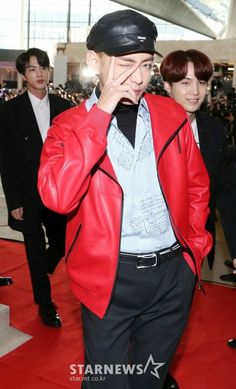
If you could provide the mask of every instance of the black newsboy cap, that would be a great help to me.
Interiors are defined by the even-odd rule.
[[[155,24],[145,16],[135,11],[127,9],[127,10],[116,11],[105,15],[93,26],[87,38],[86,44],[88,49],[97,52],[104,52],[109,55],[117,56],[137,52],[148,52],[155,53],[162,57],[160,53],[156,51],[155,44],[158,33]]]

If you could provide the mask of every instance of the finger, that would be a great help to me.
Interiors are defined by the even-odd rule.
[[[114,80],[117,84],[121,85],[122,84],[137,70],[139,66],[139,64],[134,64],[134,65],[123,72]]]
[[[16,219],[18,216],[17,212],[14,210],[15,211],[11,211],[11,215]]]
[[[121,85],[116,89],[122,92],[128,93],[134,97],[132,98],[136,98],[136,96],[131,86],[127,84],[125,84],[125,83]]]
[[[19,220],[23,220],[22,215],[23,217],[23,208],[18,208],[20,209],[16,209],[11,212],[11,216],[12,215],[14,219]]]
[[[116,57],[112,56],[111,59],[108,73],[107,82],[108,83],[112,81],[119,85],[123,84],[138,68],[139,66],[140,65],[136,63],[117,76],[117,78],[115,78],[115,65]]]
[[[113,56],[111,56],[110,61],[109,68],[108,70],[107,81],[112,81],[114,80],[115,72],[115,66],[116,58]]]

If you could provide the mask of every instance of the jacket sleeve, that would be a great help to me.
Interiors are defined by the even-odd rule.
[[[88,113],[85,108],[77,107],[73,108],[59,115],[53,122],[43,147],[38,177],[38,189],[43,202],[47,207],[59,213],[68,213],[76,208],[89,186],[94,167],[105,154],[107,145],[107,130],[111,120],[111,116],[94,105]]]
[[[188,242],[197,264],[198,270],[200,274],[200,266],[203,259],[209,252],[212,246],[212,238],[209,232],[206,231],[206,224],[209,213],[209,208],[210,186],[209,177],[202,157],[194,139],[189,123],[186,127],[185,137],[187,146],[186,148],[187,156],[187,166],[188,188],[189,223]]]
[[[15,134],[16,128],[11,124],[11,120],[8,116],[9,113],[2,110],[1,113],[0,145],[0,165],[1,179],[6,201],[8,210],[9,212],[23,205],[22,186],[21,178],[20,169],[22,169],[20,159],[18,156],[18,152],[19,146],[16,141]]]

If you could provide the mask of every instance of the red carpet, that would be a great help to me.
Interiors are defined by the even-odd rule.
[[[65,269],[65,264],[61,262],[52,278],[52,284],[53,298],[58,307],[63,320],[63,327],[59,329],[51,329],[44,326],[38,317],[37,309],[33,302],[28,267],[26,263],[23,243],[0,240],[1,270],[1,275],[9,275],[13,277],[13,285],[0,288],[0,303],[10,305],[11,325],[33,337],[32,339],[0,359],[0,389],[42,389],[81,388],[76,374],[77,381],[70,382],[70,365],[83,363],[82,331],[81,327],[79,303],[74,297],[70,290]],[[172,371],[179,383],[181,389],[227,389],[236,387],[236,376],[235,372],[236,360],[236,350],[230,349],[226,344],[227,339],[236,336],[236,288],[230,288],[223,286],[204,283],[206,295],[198,291],[196,292],[188,326],[183,337],[173,362]]]

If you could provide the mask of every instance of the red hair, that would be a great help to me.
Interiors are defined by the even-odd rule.
[[[203,80],[208,82],[211,77],[213,73],[213,66],[208,56],[201,52],[194,49],[190,49],[185,51],[181,50],[174,51],[168,54],[163,60],[160,66],[160,72],[164,81],[166,81],[169,83],[177,82],[185,78],[187,74],[188,68],[188,62],[193,62],[195,75],[198,80]]]

